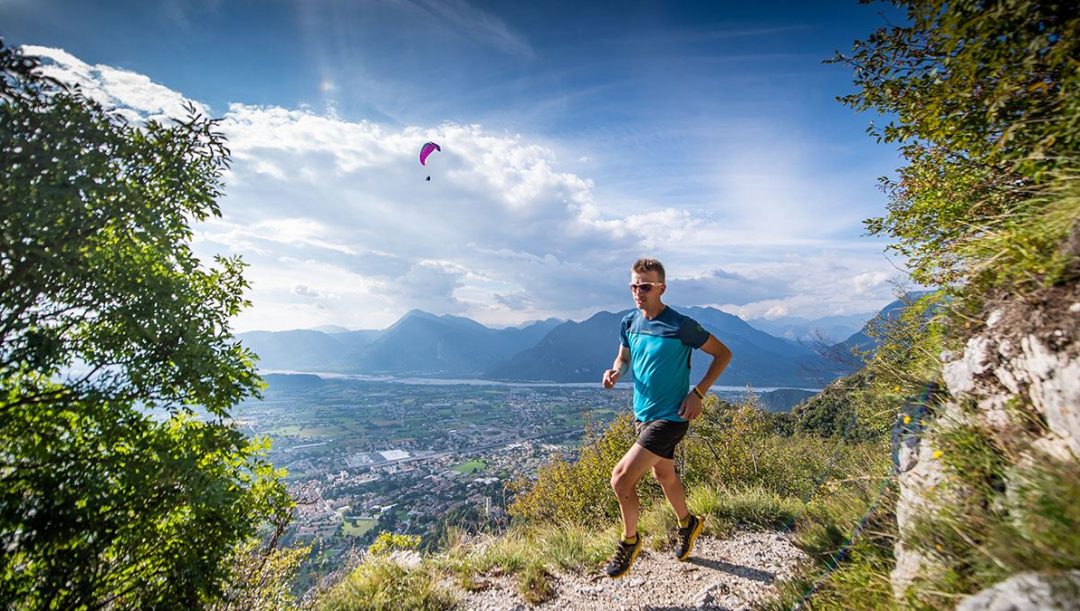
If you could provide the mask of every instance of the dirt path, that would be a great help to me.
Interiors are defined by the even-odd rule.
[[[501,611],[530,609],[551,610],[603,609],[608,610],[674,610],[695,609],[728,610],[751,609],[754,601],[774,593],[774,580],[790,577],[796,565],[807,556],[792,545],[790,534],[775,532],[741,532],[725,539],[703,537],[698,540],[692,557],[687,562],[678,562],[669,553],[644,550],[627,576],[614,580],[591,575],[558,574],[555,581],[557,596],[541,605],[530,608],[517,592],[514,580],[507,577],[485,578],[491,587],[479,592],[459,592],[462,610]]]

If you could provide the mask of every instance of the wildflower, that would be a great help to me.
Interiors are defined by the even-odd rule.
[[[910,424],[912,419],[910,415],[904,415],[903,419],[903,423],[906,425]]]
[[[933,458],[936,459],[940,458],[943,454],[944,453],[940,450],[935,450],[932,455]]]

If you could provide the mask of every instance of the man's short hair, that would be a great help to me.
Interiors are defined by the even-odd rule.
[[[658,272],[659,276],[660,282],[665,282],[666,273],[664,267],[660,261],[650,258],[643,258],[636,261],[630,270],[637,273]]]

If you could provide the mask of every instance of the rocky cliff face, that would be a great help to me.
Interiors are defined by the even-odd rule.
[[[932,574],[938,567],[932,550],[917,549],[910,544],[910,536],[917,515],[937,511],[966,494],[964,483],[948,476],[941,463],[936,438],[955,426],[974,425],[989,433],[998,447],[1006,448],[1018,465],[1049,459],[1077,463],[1080,452],[1080,285],[1074,283],[1042,291],[1033,297],[1003,301],[991,309],[981,329],[969,339],[962,354],[943,354],[943,376],[949,395],[935,419],[915,443],[901,444],[898,452],[900,495],[896,513],[901,536],[895,549],[896,567],[892,574],[893,591],[900,599],[915,579]],[[1047,575],[1024,575],[1026,581],[1055,580],[1061,576]],[[1004,494],[1009,495],[1011,481],[1006,477]],[[1027,608],[1019,597],[1015,608]]]

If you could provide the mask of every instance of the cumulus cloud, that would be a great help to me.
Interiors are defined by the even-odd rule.
[[[761,301],[786,297],[790,292],[789,283],[779,278],[765,276],[757,278],[749,278],[741,274],[728,272],[721,269],[716,269],[698,276],[685,278],[674,278],[667,280],[669,299],[678,303],[697,304],[746,304]]]
[[[808,189],[796,171],[793,185],[772,175],[766,181],[778,184],[769,192],[738,172],[728,176],[729,192],[745,203],[761,197],[773,209],[729,211],[721,204],[693,209],[652,202],[625,202],[599,196],[591,179],[563,167],[580,165],[580,153],[568,152],[566,165],[553,148],[525,135],[492,132],[479,125],[455,124],[395,127],[370,121],[349,121],[332,114],[235,102],[220,118],[233,158],[221,204],[224,216],[196,226],[195,251],[206,258],[215,253],[241,254],[247,262],[253,306],[235,322],[238,330],[292,328],[336,324],[352,328],[384,328],[411,308],[466,315],[490,324],[506,325],[551,317],[581,319],[599,310],[631,307],[627,286],[630,263],[641,256],[658,256],[669,268],[669,303],[719,306],[751,316],[784,310],[812,316],[871,309],[866,304],[890,301],[886,284],[892,268],[881,258],[869,257],[878,247],[817,238],[809,228],[822,215],[819,202],[792,221],[780,203]],[[184,96],[135,73],[87,64],[60,50],[32,47],[26,51],[49,58],[49,74],[80,85],[92,98],[143,118],[183,117]],[[419,146],[430,139],[443,145],[424,168],[416,159]],[[482,19],[460,3],[449,6],[469,19]],[[498,23],[491,22],[486,37],[502,41]]]
[[[294,294],[307,297],[311,297],[315,298],[319,297],[318,291],[312,289],[306,285],[301,284],[294,286],[293,291]]]
[[[889,282],[890,274],[883,271],[873,271],[858,274],[852,278],[852,283],[854,287],[854,291],[859,294],[864,294]]]
[[[85,95],[107,108],[113,109],[127,120],[134,122],[153,120],[165,122],[171,119],[182,119],[189,116],[184,104],[192,104],[201,114],[208,114],[207,108],[203,105],[161,85],[154,83],[148,76],[104,65],[90,65],[63,50],[40,46],[26,45],[21,48],[26,54],[39,57],[42,61],[41,73],[72,85],[78,85]]]

